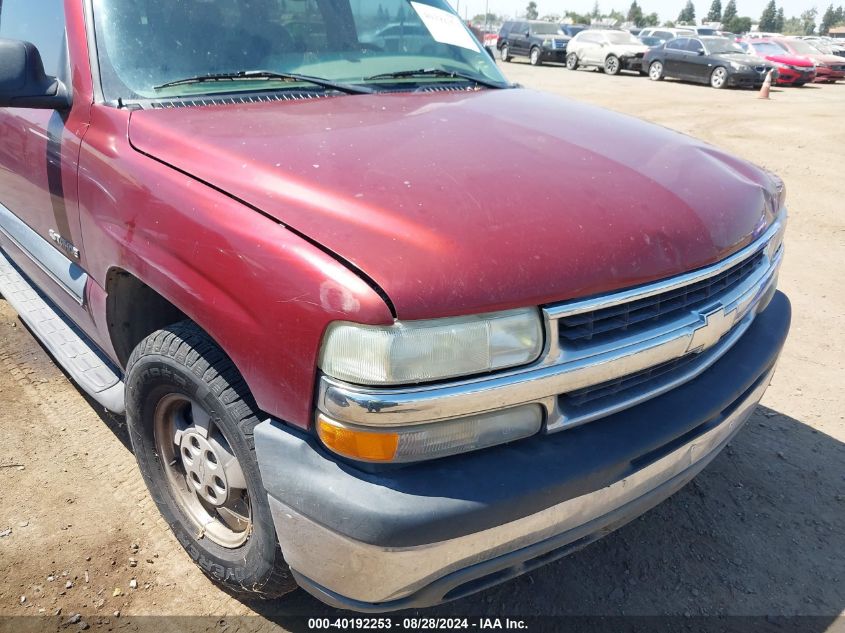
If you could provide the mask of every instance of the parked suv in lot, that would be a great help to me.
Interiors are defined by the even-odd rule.
[[[425,606],[467,595],[574,551],[649,509],[693,478],[737,433],[767,387],[789,327],[790,303],[776,288],[786,217],[783,183],[770,173],[686,136],[604,110],[509,85],[445,0],[359,2],[327,0],[227,2],[3,0],[0,17],[0,292],[78,385],[99,405],[126,416],[132,447],[150,494],[181,544],[204,572],[236,595],[273,597],[299,586],[332,605],[368,612]],[[386,50],[366,35],[394,25],[399,15],[414,37]]]
[[[501,60],[507,62],[516,56],[523,56],[528,57],[531,64],[536,66],[546,61],[564,63],[566,59],[566,49],[570,38],[560,33],[558,24],[544,21],[508,21],[503,24],[499,34],[498,46]]]

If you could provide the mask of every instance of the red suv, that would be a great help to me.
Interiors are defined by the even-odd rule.
[[[659,503],[695,476],[737,433],[767,387],[789,327],[790,303],[776,288],[786,218],[783,183],[770,173],[686,136],[590,106],[511,86],[445,0],[360,2],[325,0],[232,2],[143,0],[3,0],[0,23],[0,292],[69,374],[97,403],[126,417],[135,454],[149,491],[177,538],[205,573],[237,595],[279,596],[299,585],[330,604],[367,612],[422,606],[467,595],[576,550]],[[372,36],[395,24],[388,51]]]

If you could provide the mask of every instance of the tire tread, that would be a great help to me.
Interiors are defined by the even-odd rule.
[[[192,321],[186,320],[171,325],[148,336],[134,349],[127,363],[126,375],[130,374],[134,365],[147,356],[166,356],[184,367],[205,384],[220,401],[236,424],[251,453],[255,455],[254,428],[260,422],[257,405],[242,376],[233,363],[210,337]],[[216,582],[221,582],[229,593],[242,598],[275,598],[290,592],[297,587],[277,542],[276,544],[275,565],[260,586],[240,587],[213,577]]]

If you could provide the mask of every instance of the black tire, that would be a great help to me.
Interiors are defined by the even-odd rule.
[[[729,75],[727,69],[722,66],[717,66],[711,73],[709,81],[710,86],[715,89],[724,89],[728,86],[729,80]]]
[[[578,60],[576,53],[572,52],[567,54],[566,59],[566,67],[570,70],[577,70],[579,65]]]
[[[511,62],[512,58],[509,53],[509,46],[505,43],[500,50],[500,57],[501,61],[506,62]]]
[[[153,333],[142,341],[131,354],[126,371],[126,397],[127,423],[134,452],[150,494],[180,543],[203,572],[230,593],[243,598],[275,598],[290,592],[297,587],[280,549],[255,454],[253,431],[259,421],[256,404],[235,366],[210,337],[192,322],[184,321]],[[246,541],[235,547],[224,547],[205,535],[179,501],[160,457],[154,429],[158,406],[164,399],[185,398],[199,405],[228,444],[241,469],[245,481],[251,525],[243,532]]]
[[[661,81],[665,78],[663,62],[656,60],[649,65],[648,74],[649,78],[653,81]]]
[[[605,60],[604,65],[604,73],[613,76],[617,75],[621,72],[622,66],[620,59],[615,55],[608,55]]]
[[[539,47],[534,47],[530,48],[529,55],[529,61],[532,66],[537,66],[542,65],[542,53]]]

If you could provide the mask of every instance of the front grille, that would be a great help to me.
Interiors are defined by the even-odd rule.
[[[644,52],[639,52],[641,53],[637,53],[633,56],[637,59],[642,59],[644,56]]]
[[[762,250],[754,255],[717,275],[690,285],[627,303],[593,311],[559,318],[559,333],[561,346],[567,349],[577,349],[611,340],[619,336],[659,326],[684,312],[700,306],[731,290],[750,276],[762,262],[764,255]]]
[[[645,383],[649,383],[681,370],[699,358],[695,355],[692,354],[666,362],[648,369],[603,383],[585,388],[565,394],[560,397],[562,405],[567,409],[580,407],[598,400],[607,399],[622,394],[626,391],[631,390]]]

